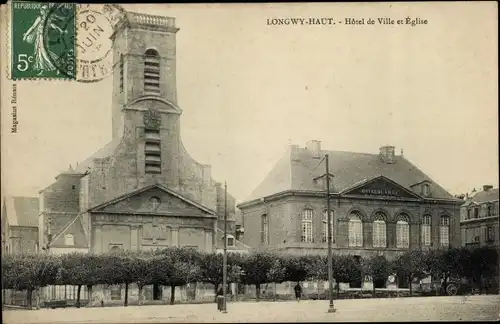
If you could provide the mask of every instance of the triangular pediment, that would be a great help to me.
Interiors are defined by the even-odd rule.
[[[378,176],[378,177],[361,181],[346,189],[341,192],[341,195],[373,197],[386,198],[415,199],[421,200],[423,198],[421,197],[410,190],[383,176]]]
[[[113,213],[136,214],[170,215],[173,216],[200,216],[215,217],[216,213],[212,210],[162,185],[156,184],[139,189],[95,207],[88,211],[92,213]]]

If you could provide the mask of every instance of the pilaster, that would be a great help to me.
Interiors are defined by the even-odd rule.
[[[172,246],[174,247],[178,247],[179,245],[179,228],[173,228],[171,229],[172,237]]]

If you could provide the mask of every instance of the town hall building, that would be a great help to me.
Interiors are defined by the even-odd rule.
[[[120,20],[114,27],[112,38],[113,63],[112,120],[112,139],[108,144],[74,168],[70,168],[56,177],[56,181],[40,192],[39,203],[39,242],[41,249],[54,253],[77,251],[107,252],[113,250],[143,251],[173,246],[192,247],[204,252],[216,252],[221,245],[219,241],[223,239],[224,187],[211,177],[211,166],[197,162],[188,153],[182,143],[180,118],[182,113],[177,97],[176,80],[176,35],[179,30],[175,25],[175,18],[128,12],[123,12]],[[228,232],[235,238],[235,199],[227,194]],[[229,242],[235,249],[244,250],[248,247],[234,239]]]
[[[463,201],[454,197],[402,155],[395,155],[395,148],[389,145],[381,147],[378,154],[323,150],[320,141],[309,141],[305,148],[291,144],[285,153],[247,200],[237,206],[241,211],[245,230],[244,243],[256,249],[297,254],[316,253],[327,254],[328,240],[327,234],[328,222],[326,191],[326,178],[330,177],[330,197],[333,235],[332,239],[334,254],[349,254],[364,258],[383,253],[388,259],[393,259],[396,255],[409,249],[427,249],[433,247],[461,246],[460,225],[460,207]],[[326,174],[325,154],[329,155],[329,175]]]

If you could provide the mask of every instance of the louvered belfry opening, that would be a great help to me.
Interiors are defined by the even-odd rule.
[[[158,174],[161,173],[161,154],[160,131],[156,129],[145,129],[145,173],[154,173]]]
[[[157,51],[152,49],[148,49],[145,53],[144,62],[144,93],[148,95],[160,95],[160,57]]]

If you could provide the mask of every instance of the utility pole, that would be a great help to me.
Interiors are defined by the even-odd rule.
[[[227,313],[226,298],[227,275],[227,184],[225,181],[225,188],[224,209],[224,243],[223,264],[223,308],[222,313]]]
[[[326,174],[327,208],[327,219],[328,223],[327,225],[328,257],[328,271],[329,293],[329,304],[328,313],[333,313],[336,311],[334,307],[333,300],[333,275],[332,266],[333,268],[332,251],[332,219],[330,203],[330,184],[329,161],[329,156],[327,153],[325,156]]]

